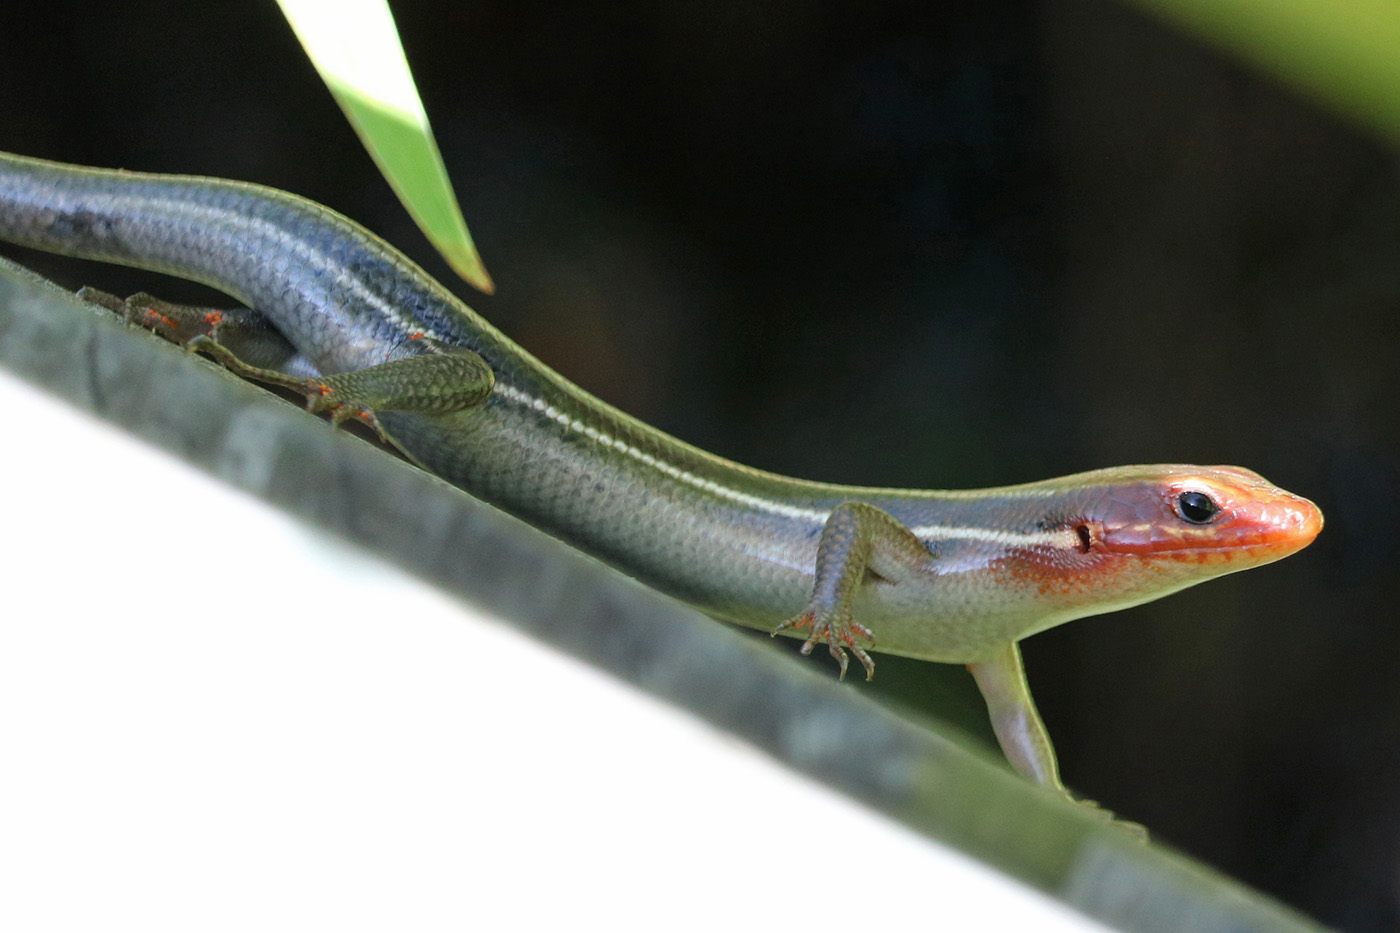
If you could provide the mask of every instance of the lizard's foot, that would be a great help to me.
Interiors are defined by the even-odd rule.
[[[231,355],[253,372],[273,371],[299,377],[309,376],[317,372],[316,367],[296,350],[265,316],[255,310],[243,307],[224,309],[175,304],[142,292],[123,299],[89,286],[78,290],[78,297],[117,313],[128,323],[141,327],[185,348],[214,356],[201,341],[214,342],[228,349]],[[239,373],[248,378],[259,378],[248,373]]]
[[[1076,798],[1071,795],[1070,799],[1075,803],[1089,810],[1095,815],[1122,829],[1135,839],[1145,843],[1149,841],[1149,833],[1145,826],[1135,822],[1122,819],[1116,816],[1113,811],[1104,808],[1095,801],[1087,799]]]
[[[854,620],[848,612],[824,612],[818,608],[812,608],[775,627],[769,634],[773,636],[787,630],[802,630],[811,627],[811,632],[799,651],[806,657],[819,642],[825,642],[831,654],[839,664],[839,679],[844,679],[849,664],[846,648],[860,661],[866,673],[866,680],[873,679],[875,664],[865,648],[856,643],[856,635],[862,636],[873,644],[874,635],[872,631]]]
[[[184,343],[186,349],[207,356],[241,377],[283,387],[304,396],[306,410],[313,413],[329,413],[333,425],[338,427],[348,420],[356,420],[368,426],[386,443],[394,443],[383,428],[372,407],[338,388],[343,378],[318,376],[305,378],[249,365],[226,345],[210,334],[195,334]]]

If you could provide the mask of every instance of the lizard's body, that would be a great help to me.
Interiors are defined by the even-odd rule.
[[[348,405],[366,405],[396,444],[436,474],[713,615],[749,626],[811,625],[813,639],[846,646],[866,663],[864,628],[874,632],[879,651],[970,665],[988,699],[1004,748],[1020,770],[1057,789],[1053,755],[1026,691],[1016,641],[1060,622],[1153,599],[1202,580],[1285,556],[1308,544],[1322,525],[1317,508],[1242,469],[1175,466],[1123,467],[1002,489],[953,491],[875,489],[814,483],[751,469],[686,445],[590,396],[519,348],[390,245],[339,215],[294,195],[236,182],[89,169],[0,154],[0,238],[53,251],[161,271],[212,285],[259,311],[321,374],[359,373],[391,361],[447,356],[479,367],[480,383],[460,401],[403,404],[388,397],[415,377],[394,375],[368,393],[325,379]],[[1205,514],[1182,504],[1186,495],[1206,496],[1213,510]]]

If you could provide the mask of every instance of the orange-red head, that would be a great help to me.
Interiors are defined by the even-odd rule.
[[[1231,466],[1152,465],[1113,468],[992,492],[1004,495],[1005,506],[1018,512],[1034,532],[1021,535],[1023,546],[1010,539],[995,571],[1005,586],[1022,594],[1020,610],[1029,624],[1020,637],[1075,618],[1134,606],[1213,578],[1279,560],[1309,545],[1324,526],[1321,512],[1311,501],[1280,489],[1252,471]]]
[[[1098,502],[1090,504],[1085,520],[1089,549],[1111,555],[1131,555],[1148,559],[1219,565],[1223,573],[1255,566],[1290,555],[1311,543],[1323,526],[1323,515],[1313,502],[1276,487],[1256,473],[1239,467],[1158,466],[1119,468],[1113,481],[1099,486]]]

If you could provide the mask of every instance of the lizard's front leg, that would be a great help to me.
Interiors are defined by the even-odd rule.
[[[1095,811],[1105,818],[1112,819],[1114,815],[1092,801],[1075,798],[1062,783],[1053,746],[1030,693],[1018,643],[1009,641],[986,660],[966,665],[984,697],[994,731],[1004,754],[1017,772],[1034,783],[1063,797]],[[1147,839],[1147,830],[1139,824],[1115,819],[1115,823],[1140,839]]]
[[[995,734],[1007,759],[1020,774],[1043,787],[1069,796],[1060,778],[1053,746],[1030,693],[1018,643],[1008,642],[987,660],[966,665],[984,698]]]
[[[935,556],[904,524],[883,510],[862,502],[845,502],[833,510],[822,530],[817,552],[813,596],[804,611],[773,629],[773,635],[788,629],[812,629],[801,650],[808,655],[818,642],[825,641],[840,666],[840,675],[843,679],[848,667],[847,647],[862,664],[869,680],[873,677],[874,663],[866,649],[855,641],[859,635],[874,642],[874,632],[854,619],[853,606],[857,591],[872,577],[894,581],[927,567]]]

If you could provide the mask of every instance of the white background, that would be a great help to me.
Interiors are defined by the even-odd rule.
[[[0,372],[0,484],[5,500],[0,556],[0,927],[5,930],[438,929],[555,927],[789,929],[1085,930],[1097,927],[1048,899],[768,761],[749,747],[463,607],[394,569],[320,534]],[[548,696],[516,686],[519,669],[558,685]]]

